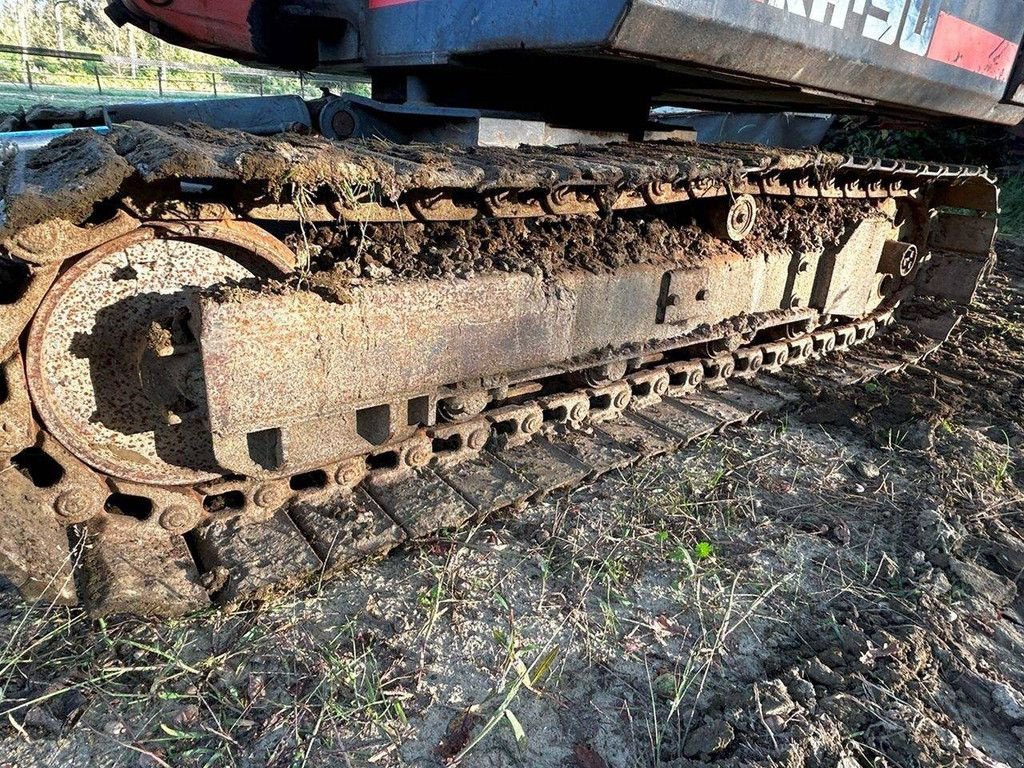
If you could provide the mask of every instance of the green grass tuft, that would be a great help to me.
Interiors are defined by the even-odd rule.
[[[1000,183],[1001,192],[1000,203],[1001,211],[999,221],[1000,233],[1004,236],[1016,239],[1024,237],[1024,169],[1016,169],[1001,176]]]

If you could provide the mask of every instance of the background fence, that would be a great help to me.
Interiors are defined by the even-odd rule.
[[[240,66],[198,66],[174,62],[124,58],[93,53],[0,45],[0,112],[43,102],[71,106],[87,106],[111,102],[246,95],[254,96],[289,93],[315,98],[325,86],[335,92],[367,93],[366,84],[348,78],[261,70]]]

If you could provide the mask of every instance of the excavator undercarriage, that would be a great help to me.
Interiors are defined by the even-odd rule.
[[[194,126],[164,128],[132,123],[104,135],[77,131],[34,153],[14,155],[2,165],[0,378],[1,572],[32,599],[82,601],[94,612],[183,613],[209,603],[247,600],[593,477],[785,406],[804,366],[828,364],[854,382],[906,367],[934,351],[956,326],[990,265],[999,199],[993,179],[982,168],[870,160],[816,152],[665,142],[512,149],[331,141],[290,134],[267,138]]]

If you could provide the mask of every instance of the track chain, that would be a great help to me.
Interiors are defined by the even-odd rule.
[[[808,373],[828,377],[856,375],[863,382],[921,361],[939,345],[939,340],[903,332],[898,354],[870,348],[875,328],[890,326],[893,314],[888,310],[869,321],[817,333],[821,351],[814,353],[810,334],[787,344],[794,353],[787,361],[748,378],[721,379],[673,388],[654,398],[638,397],[615,414],[575,424],[548,425],[528,442],[502,450],[483,450],[454,462],[440,462],[399,477],[386,470],[369,473],[350,493],[339,493],[337,487],[296,494],[290,503],[261,519],[238,517],[217,521],[182,536],[111,515],[88,521],[78,529],[83,553],[77,573],[86,607],[98,615],[120,612],[174,614],[205,608],[211,600],[224,605],[260,599],[384,555],[402,545],[534,501],[654,457],[686,449],[690,444],[762,416],[783,413],[801,402],[801,392],[774,374],[807,365]],[[126,547],[121,526],[133,526],[134,545]],[[822,343],[822,336],[840,338],[839,347]],[[647,382],[630,385],[631,392],[646,391]],[[839,356],[844,364],[830,370],[828,362]],[[768,343],[744,352],[765,352]]]
[[[59,457],[62,479],[47,485],[19,478],[3,485],[4,493],[38,502],[40,524],[29,537],[0,547],[0,571],[21,576],[18,585],[28,597],[74,603],[77,594],[94,615],[125,612],[170,615],[201,609],[212,600],[229,604],[257,598],[386,553],[403,544],[530,501],[692,443],[765,414],[782,412],[800,400],[799,393],[778,375],[802,365],[802,374],[855,384],[916,364],[942,344],[965,305],[935,299],[933,316],[891,331],[887,349],[868,344],[879,331],[891,328],[900,302],[917,300],[908,288],[879,312],[858,321],[816,329],[784,341],[760,343],[682,363],[649,363],[616,381],[507,405],[465,422],[438,424],[395,451],[398,467],[360,459],[322,468],[316,482],[229,480],[194,489],[143,489],[99,476],[40,432],[40,446]],[[186,200],[173,207],[137,198],[109,222],[84,229],[68,223],[44,223],[3,241],[7,253],[37,266],[28,290],[0,324],[9,391],[22,365],[17,343],[62,261],[147,217],[297,221],[453,221],[479,217],[525,217],[582,214],[750,194],[775,197],[862,200],[914,197],[929,183],[964,181],[971,189],[948,187],[941,204],[992,213],[985,191],[991,182],[984,169],[833,157],[823,169],[813,153],[763,155],[745,147],[660,149],[654,169],[671,157],[724,163],[731,178],[678,175],[685,163],[675,158],[676,173],[659,180],[640,160],[608,172],[609,157],[599,148],[561,157],[554,151],[535,158],[533,171],[545,177],[513,191],[479,181],[472,158],[456,157],[450,186],[431,192],[408,190],[384,205],[377,190],[363,200],[329,201],[297,195],[279,202],[238,207]],[[145,522],[110,513],[90,516],[88,499],[111,489],[149,494],[156,513]],[[0,403],[0,436],[35,429],[26,399],[12,396]],[[417,178],[416,160],[391,147],[410,179]],[[380,149],[352,145],[348,151],[380,163]],[[203,514],[192,513],[197,498],[207,500]],[[260,248],[243,228],[239,240]],[[65,527],[72,545],[60,544]],[[62,562],[53,552],[71,552]],[[17,515],[17,503],[3,511]]]

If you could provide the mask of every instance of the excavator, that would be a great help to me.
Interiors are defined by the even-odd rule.
[[[170,616],[253,599],[352,567],[401,546],[687,445],[785,403],[812,369],[857,382],[909,367],[940,347],[966,312],[993,261],[999,190],[989,170],[971,165],[915,162],[739,144],[704,144],[658,118],[668,108],[887,115],[937,126],[955,120],[1017,127],[1024,119],[1024,4],[1016,0],[344,0],[110,0],[108,15],[167,41],[262,67],[366,78],[370,95],[328,93],[310,102],[288,96],[109,111],[106,130],[74,129],[37,148],[7,149],[0,157],[0,575],[30,601],[82,605],[95,616],[124,613]]]

